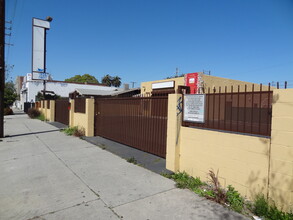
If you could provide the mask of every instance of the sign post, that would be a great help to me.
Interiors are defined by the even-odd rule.
[[[184,106],[183,117],[183,121],[190,122],[201,123],[205,123],[205,103],[206,95],[204,94],[187,94],[185,95],[184,96]]]
[[[45,93],[46,87],[45,85],[47,80],[49,79],[49,75],[46,71],[46,31],[50,29],[50,23],[52,20],[51,16],[46,19],[48,20],[44,20],[35,18],[32,19],[32,69],[32,79],[35,80],[43,80],[44,88],[43,92],[43,96],[45,97]]]

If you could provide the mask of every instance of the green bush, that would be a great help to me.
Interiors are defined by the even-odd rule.
[[[41,114],[41,112],[37,109],[33,108],[29,108],[31,109],[28,109],[28,113],[27,113],[29,117],[35,119],[33,118],[38,118]]]

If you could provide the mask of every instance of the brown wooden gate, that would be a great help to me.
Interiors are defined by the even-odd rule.
[[[139,97],[123,98],[95,99],[95,135],[104,137],[111,140],[128,145],[137,149],[157,155],[164,158],[166,157],[167,122],[168,100],[168,96],[162,97],[147,97],[143,98]]]
[[[62,123],[66,125],[69,125],[69,104],[70,104],[68,99],[59,99],[61,100],[56,100],[55,109],[55,121]]]

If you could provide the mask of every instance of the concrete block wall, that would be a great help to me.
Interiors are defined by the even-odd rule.
[[[273,90],[272,127],[272,131],[271,138],[204,129],[185,127],[181,126],[181,115],[177,115],[177,110],[179,94],[169,94],[168,114],[167,148],[166,163],[167,169],[174,171],[185,171],[189,174],[195,177],[199,177],[207,182],[209,170],[219,171],[219,176],[221,184],[225,187],[231,184],[244,196],[252,200],[256,194],[261,193],[275,201],[276,205],[286,211],[293,211],[293,89],[280,90]]]
[[[71,100],[71,106],[69,119],[69,123],[70,127],[72,127],[76,126],[85,131],[85,136],[94,136],[94,99],[86,99],[86,109],[85,113],[82,113],[74,112],[75,105],[75,101],[73,100]]]
[[[167,126],[168,130],[167,135],[167,139],[166,160],[166,168],[175,172],[179,171],[179,165],[180,145],[180,137],[181,119],[181,115],[177,107],[179,104],[180,108],[182,106],[180,103],[182,99],[182,95],[178,94],[173,94],[168,96],[168,117]]]
[[[196,177],[200,177],[203,180],[207,181],[208,179],[207,173],[212,169],[215,173],[219,172],[219,176],[221,184],[224,188],[231,184],[244,196],[251,198],[257,193],[261,192],[267,195],[268,169],[269,155],[268,157],[270,139],[266,138],[257,137],[246,135],[235,134],[224,132],[214,131],[196,128],[181,127],[180,146],[180,171],[185,171],[191,175]]]
[[[50,109],[47,109],[46,112],[46,116],[45,114],[46,120],[47,120],[51,122],[55,121],[55,100],[50,100]]]
[[[273,97],[272,116],[272,125],[271,148],[270,160],[269,181],[269,197],[273,199],[277,204],[279,206],[286,210],[293,210],[293,89],[282,89],[280,90],[274,90]]]
[[[51,122],[55,121],[55,100],[50,100],[50,109],[48,109],[47,102],[46,100],[43,104],[43,101],[41,101],[40,109],[39,107],[38,110],[44,115],[46,120]]]

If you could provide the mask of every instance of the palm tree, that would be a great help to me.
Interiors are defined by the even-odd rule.
[[[112,78],[112,85],[116,87],[120,87],[121,83],[121,78],[117,76],[116,76]]]
[[[111,86],[112,84],[112,77],[108,74],[106,75],[102,78],[102,83],[108,85],[106,86]]]

